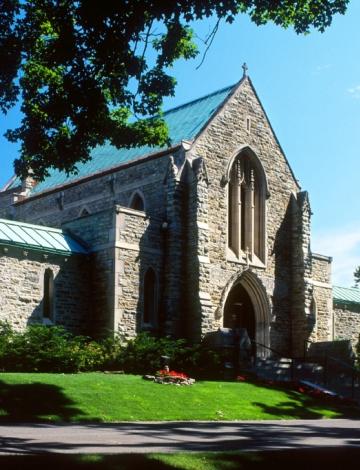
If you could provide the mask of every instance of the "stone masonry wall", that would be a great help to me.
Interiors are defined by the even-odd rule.
[[[14,200],[14,194],[16,191],[16,189],[12,190],[9,190],[1,192],[0,193],[0,218],[11,218],[13,215],[13,209],[12,204]]]
[[[227,185],[222,184],[232,159],[243,147],[250,146],[262,163],[267,179],[270,196],[266,202],[266,212],[267,222],[266,226],[267,258],[265,266],[250,266],[267,294],[272,309],[269,320],[271,331],[271,347],[285,351],[289,350],[290,285],[291,273],[290,256],[291,224],[289,209],[291,195],[299,189],[298,185],[285,158],[249,80],[245,79],[242,84],[196,140],[191,150],[193,158],[202,157],[205,161],[208,179],[207,200],[208,213],[207,218],[208,232],[203,248],[208,253],[210,274],[209,281],[203,284],[202,295],[207,294],[206,310],[200,314],[205,316],[202,321],[206,324],[212,324],[214,328],[222,324],[223,306],[221,302],[224,288],[235,275],[240,276],[246,265],[242,262],[229,259],[227,252]],[[250,118],[250,132],[247,131],[246,120]],[[217,320],[215,312],[219,312]]]
[[[167,170],[168,158],[157,158],[119,169],[110,174],[96,176],[91,179],[79,180],[77,184],[70,184],[61,188],[57,191],[51,191],[36,195],[14,205],[15,218],[26,222],[39,223],[54,227],[60,227],[65,223],[79,218],[82,210],[85,208],[92,214],[107,210],[117,204],[127,207],[132,193],[136,190],[140,190],[144,197],[146,210],[152,216],[160,216],[164,210],[164,190],[163,181]]]
[[[313,286],[313,296],[314,300],[312,316],[313,324],[313,330],[309,339],[312,341],[328,341],[333,339],[333,324],[332,301],[332,287],[325,287]]]
[[[123,307],[119,306],[117,276],[117,253],[118,249],[115,245],[115,206],[119,204],[125,207],[129,205],[130,199],[135,190],[140,192],[144,199],[146,213],[150,220],[157,219],[162,221],[166,218],[165,189],[164,180],[168,169],[169,157],[155,158],[119,169],[110,174],[99,175],[87,180],[79,180],[77,184],[71,184],[56,191],[47,192],[38,196],[31,197],[13,206],[14,218],[20,220],[68,229],[87,243],[91,251],[90,285],[93,296],[91,326],[92,331],[95,336],[106,334],[117,329]],[[137,298],[139,294],[139,284],[129,283],[128,288],[131,292],[132,298]],[[90,215],[83,216],[82,213],[85,208]],[[128,330],[134,335],[134,329],[131,325]],[[138,239],[142,237],[142,232],[137,232]],[[151,244],[152,240],[150,236],[146,243]],[[134,231],[131,236],[136,236]],[[126,332],[129,327],[125,326]]]
[[[188,336],[187,309],[187,299],[188,293],[184,291],[186,275],[185,270],[186,257],[185,253],[187,248],[185,244],[186,234],[190,222],[186,213],[188,200],[187,199],[187,187],[185,182],[181,179],[182,173],[177,169],[184,160],[184,148],[175,157],[170,159],[164,184],[166,197],[165,204],[165,221],[166,228],[162,232],[163,273],[162,271],[163,287],[161,310],[161,316],[163,324],[163,333],[179,337]]]
[[[310,239],[310,228],[311,210],[307,192],[299,192],[294,203],[293,215],[292,254],[292,297],[291,320],[292,342],[292,354],[298,357],[302,355],[304,350],[304,342],[309,339],[315,321],[315,317],[312,313],[311,306],[313,295],[313,287],[311,281],[311,262]]]
[[[71,234],[81,238],[81,240],[87,244],[88,248],[94,251],[98,250],[99,248],[109,244],[113,238],[114,224],[114,207],[113,204],[110,208],[63,223],[62,228],[70,231]]]
[[[13,210],[16,219],[58,227],[63,225],[88,243],[92,251],[90,273],[94,315],[92,322],[94,329],[112,328],[126,336],[132,336],[141,328],[143,305],[142,289],[144,273],[151,265],[158,276],[159,317],[165,333],[186,334],[196,339],[205,333],[223,325],[223,312],[227,289],[247,271],[256,287],[253,294],[264,293],[267,316],[261,319],[262,325],[270,328],[270,346],[284,354],[292,352],[294,339],[304,335],[310,329],[305,317],[309,317],[312,288],[309,258],[310,214],[300,208],[294,219],[292,201],[300,190],[249,79],[245,78],[231,97],[193,143],[186,143],[174,156],[165,155],[124,167],[109,174],[104,174],[16,203]],[[245,148],[250,148],[260,161],[266,176],[269,195],[265,201],[266,222],[265,235],[267,256],[264,263],[233,259],[227,247],[228,203],[228,190],[227,177],[234,158]],[[126,210],[134,190],[139,190],[145,201],[145,212]],[[84,208],[92,215],[80,217]],[[294,252],[294,242],[299,258]]]
[[[312,269],[313,297],[314,301],[313,306],[313,312],[316,316],[315,323],[310,340],[315,341],[328,341],[333,339],[334,332],[332,305],[331,263],[331,258],[313,253],[312,256]]]
[[[215,327],[213,315],[213,306],[211,297],[208,291],[211,273],[210,261],[208,256],[209,244],[209,237],[208,214],[209,209],[208,198],[208,188],[209,184],[205,162],[201,157],[192,161],[192,169],[188,176],[188,201],[186,214],[187,218],[187,243],[186,250],[187,254],[186,273],[185,277],[187,282],[186,290],[188,303],[187,304],[185,320],[187,324],[188,336],[195,341],[199,341],[203,335],[213,330]]]
[[[349,305],[334,302],[334,339],[350,339],[352,345],[354,349],[360,340],[360,305],[356,304],[347,304]]]
[[[96,337],[106,335],[113,330],[114,300],[114,261],[115,239],[115,209],[113,205],[110,209],[105,210],[76,219],[63,224],[63,228],[70,231],[72,235],[79,237],[87,244],[90,251],[90,274],[89,293],[92,293],[92,316],[87,320],[90,324],[90,331]]]
[[[90,310],[90,305],[88,293],[88,270],[86,258],[81,256],[72,256],[68,258],[53,254],[45,255],[39,252],[27,251],[13,247],[1,247],[0,252],[0,320],[9,321],[15,330],[23,330],[28,324],[43,322],[42,308],[44,273],[47,268],[51,269],[54,275],[55,299],[55,317],[54,322],[63,326],[76,333],[88,333],[85,327]]]
[[[156,273],[157,286],[158,322],[152,326],[156,330],[160,327],[161,319],[161,306],[163,286],[163,253],[161,249],[163,233],[161,227],[161,220],[155,217],[149,218],[144,212],[117,206],[115,262],[115,303],[114,330],[122,336],[127,338],[132,337],[144,327],[143,320],[143,286],[145,274],[148,268],[152,268]]]
[[[317,282],[323,282],[321,283],[331,284],[331,266],[332,258],[327,256],[321,255],[312,252],[312,279]]]

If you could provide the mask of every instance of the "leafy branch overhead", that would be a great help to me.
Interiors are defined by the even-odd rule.
[[[359,266],[355,269],[354,274],[354,280],[355,282],[354,287],[360,287],[360,266]]]
[[[30,169],[36,178],[43,179],[51,167],[70,172],[76,170],[76,163],[88,160],[91,148],[108,140],[117,147],[132,147],[142,145],[169,145],[166,123],[160,118],[163,97],[173,96],[176,81],[169,71],[176,60],[194,58],[198,53],[194,33],[190,26],[194,21],[213,16],[231,23],[239,13],[246,13],[257,26],[271,21],[282,27],[292,26],[297,33],[307,33],[312,28],[322,31],[331,24],[333,14],[345,12],[349,0],[299,0],[295,2],[287,0],[183,0],[179,1],[165,0],[0,0],[0,108],[5,113],[20,100],[23,117],[19,128],[6,132],[8,140],[21,143],[20,157],[15,162],[16,174],[26,176]]]

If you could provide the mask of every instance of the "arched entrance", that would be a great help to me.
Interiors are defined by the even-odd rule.
[[[224,309],[224,327],[233,329],[242,328],[246,328],[246,329],[251,340],[255,340],[255,314],[252,302],[250,297],[245,289],[241,284],[236,284],[230,292],[226,301]]]
[[[256,356],[265,357],[269,355],[270,339],[270,308],[269,303],[265,289],[258,277],[248,269],[238,277],[232,280],[224,291],[222,304],[223,324],[224,328],[246,328],[249,336],[255,346],[253,352]]]

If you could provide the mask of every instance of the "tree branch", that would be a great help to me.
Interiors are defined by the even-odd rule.
[[[213,29],[209,35],[204,42],[207,46],[204,52],[202,59],[200,63],[196,68],[196,70],[198,70],[204,62],[208,51],[210,48],[212,44],[216,34],[218,30],[221,19],[219,17]]]

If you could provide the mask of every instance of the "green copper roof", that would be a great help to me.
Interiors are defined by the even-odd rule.
[[[360,289],[358,288],[349,288],[333,286],[333,298],[335,302],[348,303],[353,303],[360,304]]]
[[[230,86],[203,97],[191,102],[165,112],[164,117],[169,129],[169,134],[172,145],[178,144],[183,140],[190,140],[194,139],[215,112],[233,90],[234,86]],[[38,193],[51,188],[65,184],[119,165],[145,156],[162,150],[166,150],[166,147],[150,147],[146,146],[128,149],[118,149],[110,144],[94,148],[91,153],[92,157],[90,161],[78,164],[78,174],[68,176],[64,173],[56,170],[51,170],[49,175],[45,180],[34,187],[32,193]],[[19,180],[15,180],[10,187],[14,187],[20,184]]]
[[[18,246],[27,249],[31,249],[60,254],[86,254],[87,250],[69,235],[62,230],[43,226],[14,221],[6,219],[0,219],[0,245],[9,245]]]

